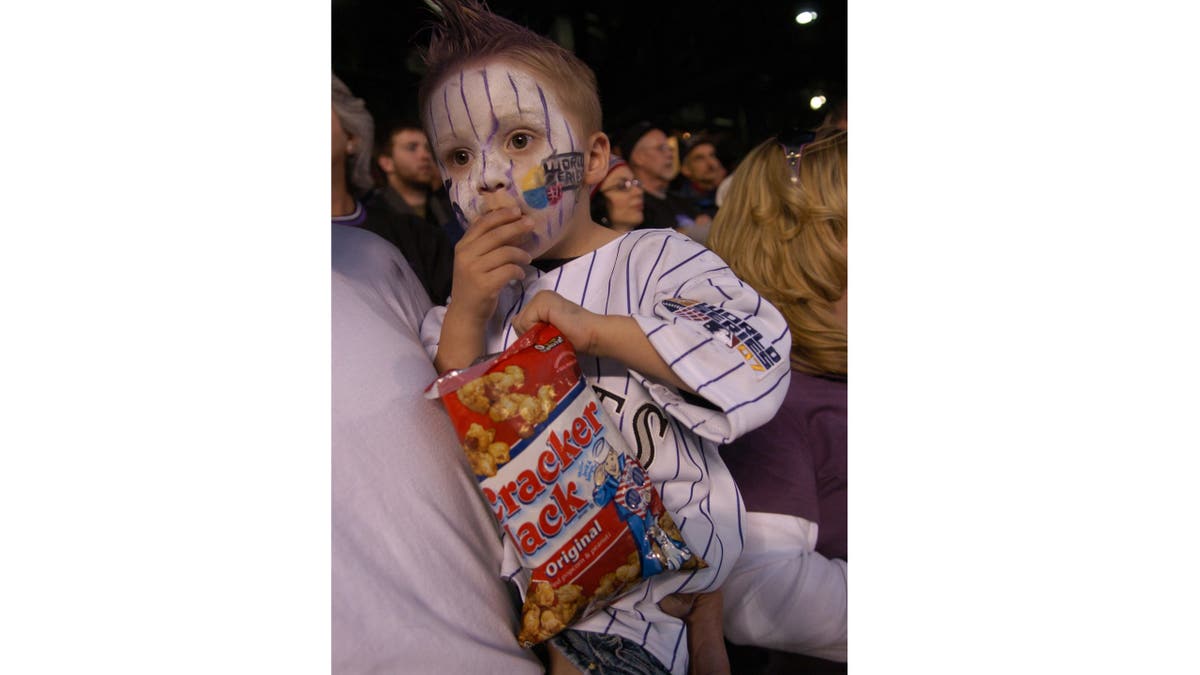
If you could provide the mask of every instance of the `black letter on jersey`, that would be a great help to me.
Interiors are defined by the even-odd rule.
[[[637,449],[637,459],[647,470],[651,465],[655,456],[656,440],[654,436],[655,426],[658,428],[657,441],[665,438],[668,432],[668,421],[664,412],[652,403],[645,403],[635,413],[633,422]]]
[[[614,416],[619,416],[623,409],[625,402],[625,398],[607,390],[595,385],[592,387],[603,403],[610,399],[615,401],[615,408],[613,411]]]

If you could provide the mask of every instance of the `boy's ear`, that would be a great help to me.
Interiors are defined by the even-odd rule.
[[[610,157],[610,140],[604,132],[595,132],[588,139],[584,180],[585,185],[589,188],[602,181],[607,173]]]

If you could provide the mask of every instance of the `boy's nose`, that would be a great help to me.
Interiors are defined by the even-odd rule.
[[[491,192],[506,189],[509,181],[508,177],[501,162],[496,159],[484,157],[481,162],[479,188],[480,192]]]

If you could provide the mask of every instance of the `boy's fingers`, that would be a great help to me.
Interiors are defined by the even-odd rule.
[[[461,241],[474,241],[496,227],[521,218],[521,210],[517,207],[506,207],[488,212],[480,217],[468,227]]]
[[[483,272],[488,273],[505,265],[511,264],[519,266],[529,264],[532,258],[528,252],[516,246],[502,246],[491,250],[480,256],[477,261],[477,269]],[[524,275],[522,271],[522,279]]]
[[[527,241],[534,227],[533,219],[526,217],[522,218],[496,226],[479,236],[476,242],[477,246],[482,249],[490,249],[500,247],[507,244],[519,246]]]
[[[498,267],[490,271],[485,275],[484,280],[485,285],[498,291],[510,282],[515,280],[519,281],[525,278],[525,271],[519,265],[510,263]]]

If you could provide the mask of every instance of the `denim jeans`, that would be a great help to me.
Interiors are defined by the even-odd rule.
[[[550,640],[571,663],[589,675],[670,675],[670,671],[654,656],[640,645],[615,634],[601,634],[567,629]]]

